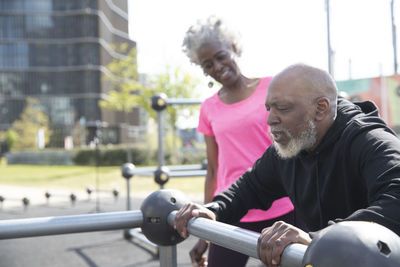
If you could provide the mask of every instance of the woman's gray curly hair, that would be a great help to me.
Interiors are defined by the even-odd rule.
[[[240,56],[242,51],[242,45],[241,47],[240,37],[238,33],[229,28],[223,20],[214,16],[210,16],[205,20],[198,20],[196,24],[190,27],[186,33],[182,44],[183,52],[187,55],[191,62],[197,64],[201,64],[198,60],[197,54],[197,50],[205,43],[212,41],[219,41],[229,47],[235,47],[234,51],[237,56]]]

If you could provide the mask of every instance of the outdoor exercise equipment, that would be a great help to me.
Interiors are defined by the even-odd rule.
[[[205,176],[207,167],[207,160],[203,161],[201,164],[183,165],[175,165],[165,166],[164,157],[163,140],[163,124],[161,112],[166,109],[168,105],[188,105],[201,104],[203,101],[196,99],[176,99],[178,98],[170,99],[163,93],[152,95],[151,101],[151,105],[154,110],[157,111],[158,129],[158,166],[144,167],[137,168],[131,163],[124,163],[121,167],[123,177],[128,180],[135,174],[143,176],[153,176],[156,183],[160,185],[160,189],[163,189],[164,184],[168,182],[170,178],[184,177]],[[129,181],[127,184],[127,188],[129,188]]]
[[[136,228],[132,229],[123,229],[123,237],[130,240],[137,241],[135,243],[139,246],[147,248],[149,252],[153,254],[153,256],[158,257],[159,255],[159,250],[158,246],[149,240],[145,237],[140,229]],[[126,208],[128,211],[131,210],[131,200],[130,191],[131,193],[130,184],[130,180],[135,174],[135,165],[131,163],[126,163],[121,166],[121,171],[122,175],[126,180],[127,195],[126,196],[127,203],[126,204]]]
[[[160,251],[160,267],[172,267],[177,266],[176,255],[176,244],[183,240],[173,229],[173,223],[178,209],[188,200],[184,194],[175,190],[159,190],[149,195],[142,204],[141,210],[104,213],[95,213],[79,215],[36,218],[5,220],[0,221],[0,239],[5,239],[29,237],[74,233],[123,229],[140,227],[147,237],[158,243]],[[386,228],[370,222],[352,222],[341,222],[321,230],[319,234],[308,247],[300,244],[291,244],[286,247],[281,257],[280,267],[324,267],[339,266],[343,267],[358,266],[368,267],[385,266],[400,266],[400,237]],[[253,257],[258,259],[257,242],[260,234],[234,226],[202,218],[191,218],[188,223],[188,233],[197,237]]]
[[[206,176],[207,162],[203,160],[202,164],[192,165],[184,165],[164,166],[163,132],[162,116],[161,112],[166,109],[168,105],[177,104],[181,105],[186,104],[184,105],[200,104],[201,100],[175,99],[170,99],[163,93],[160,94],[155,94],[151,99],[151,107],[157,112],[158,128],[158,166],[137,168],[131,163],[126,163],[121,166],[122,176],[127,180],[127,210],[130,210],[130,180],[135,174],[143,176],[153,176],[155,182],[160,186],[161,190],[171,177]],[[138,245],[147,247],[155,256],[158,256],[159,252],[158,246],[146,238],[140,230],[136,229],[125,229],[123,233],[124,238],[139,241]]]
[[[168,181],[169,178],[176,177],[204,176],[205,176],[206,172],[203,165],[177,166],[168,169],[168,171],[164,168],[163,168],[165,164],[164,160],[163,137],[163,130],[162,111],[166,109],[168,105],[188,105],[201,104],[203,101],[196,99],[188,99],[168,98],[165,93],[160,93],[152,96],[151,101],[151,105],[153,109],[157,112],[158,134],[158,166],[156,170],[154,170],[154,176],[155,182],[159,184],[162,190],[164,184]]]

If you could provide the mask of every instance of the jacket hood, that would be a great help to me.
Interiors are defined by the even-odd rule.
[[[345,128],[349,127],[354,121],[350,118],[355,118],[359,123],[362,127],[368,127],[370,121],[373,119],[374,123],[379,122],[380,125],[384,126],[386,124],[379,118],[379,114],[377,106],[371,101],[357,102],[353,103],[345,99],[340,97],[337,103],[337,114],[336,118],[334,122],[328,130],[323,138],[320,143],[314,151],[314,153],[318,153],[322,150],[328,147],[340,137]]]

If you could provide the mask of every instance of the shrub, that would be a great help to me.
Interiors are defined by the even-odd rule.
[[[89,149],[91,148],[75,150],[73,158],[74,165],[90,165],[95,166],[97,163],[101,166],[118,166],[124,163],[128,162],[128,153],[130,149],[132,161],[135,165],[142,165],[155,164],[152,159],[155,152],[153,151],[149,151],[143,146],[139,146],[123,147],[118,146],[116,147],[100,147],[97,149]]]

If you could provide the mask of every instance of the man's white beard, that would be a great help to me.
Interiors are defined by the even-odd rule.
[[[283,146],[276,142],[274,142],[278,154],[281,158],[286,159],[291,158],[299,154],[303,150],[309,149],[309,148],[313,147],[316,142],[317,136],[316,126],[313,120],[307,120],[308,127],[304,131],[300,132],[298,136],[294,137],[290,134],[288,130],[284,129],[279,129],[285,132],[285,134],[289,137],[289,141],[287,145]]]

